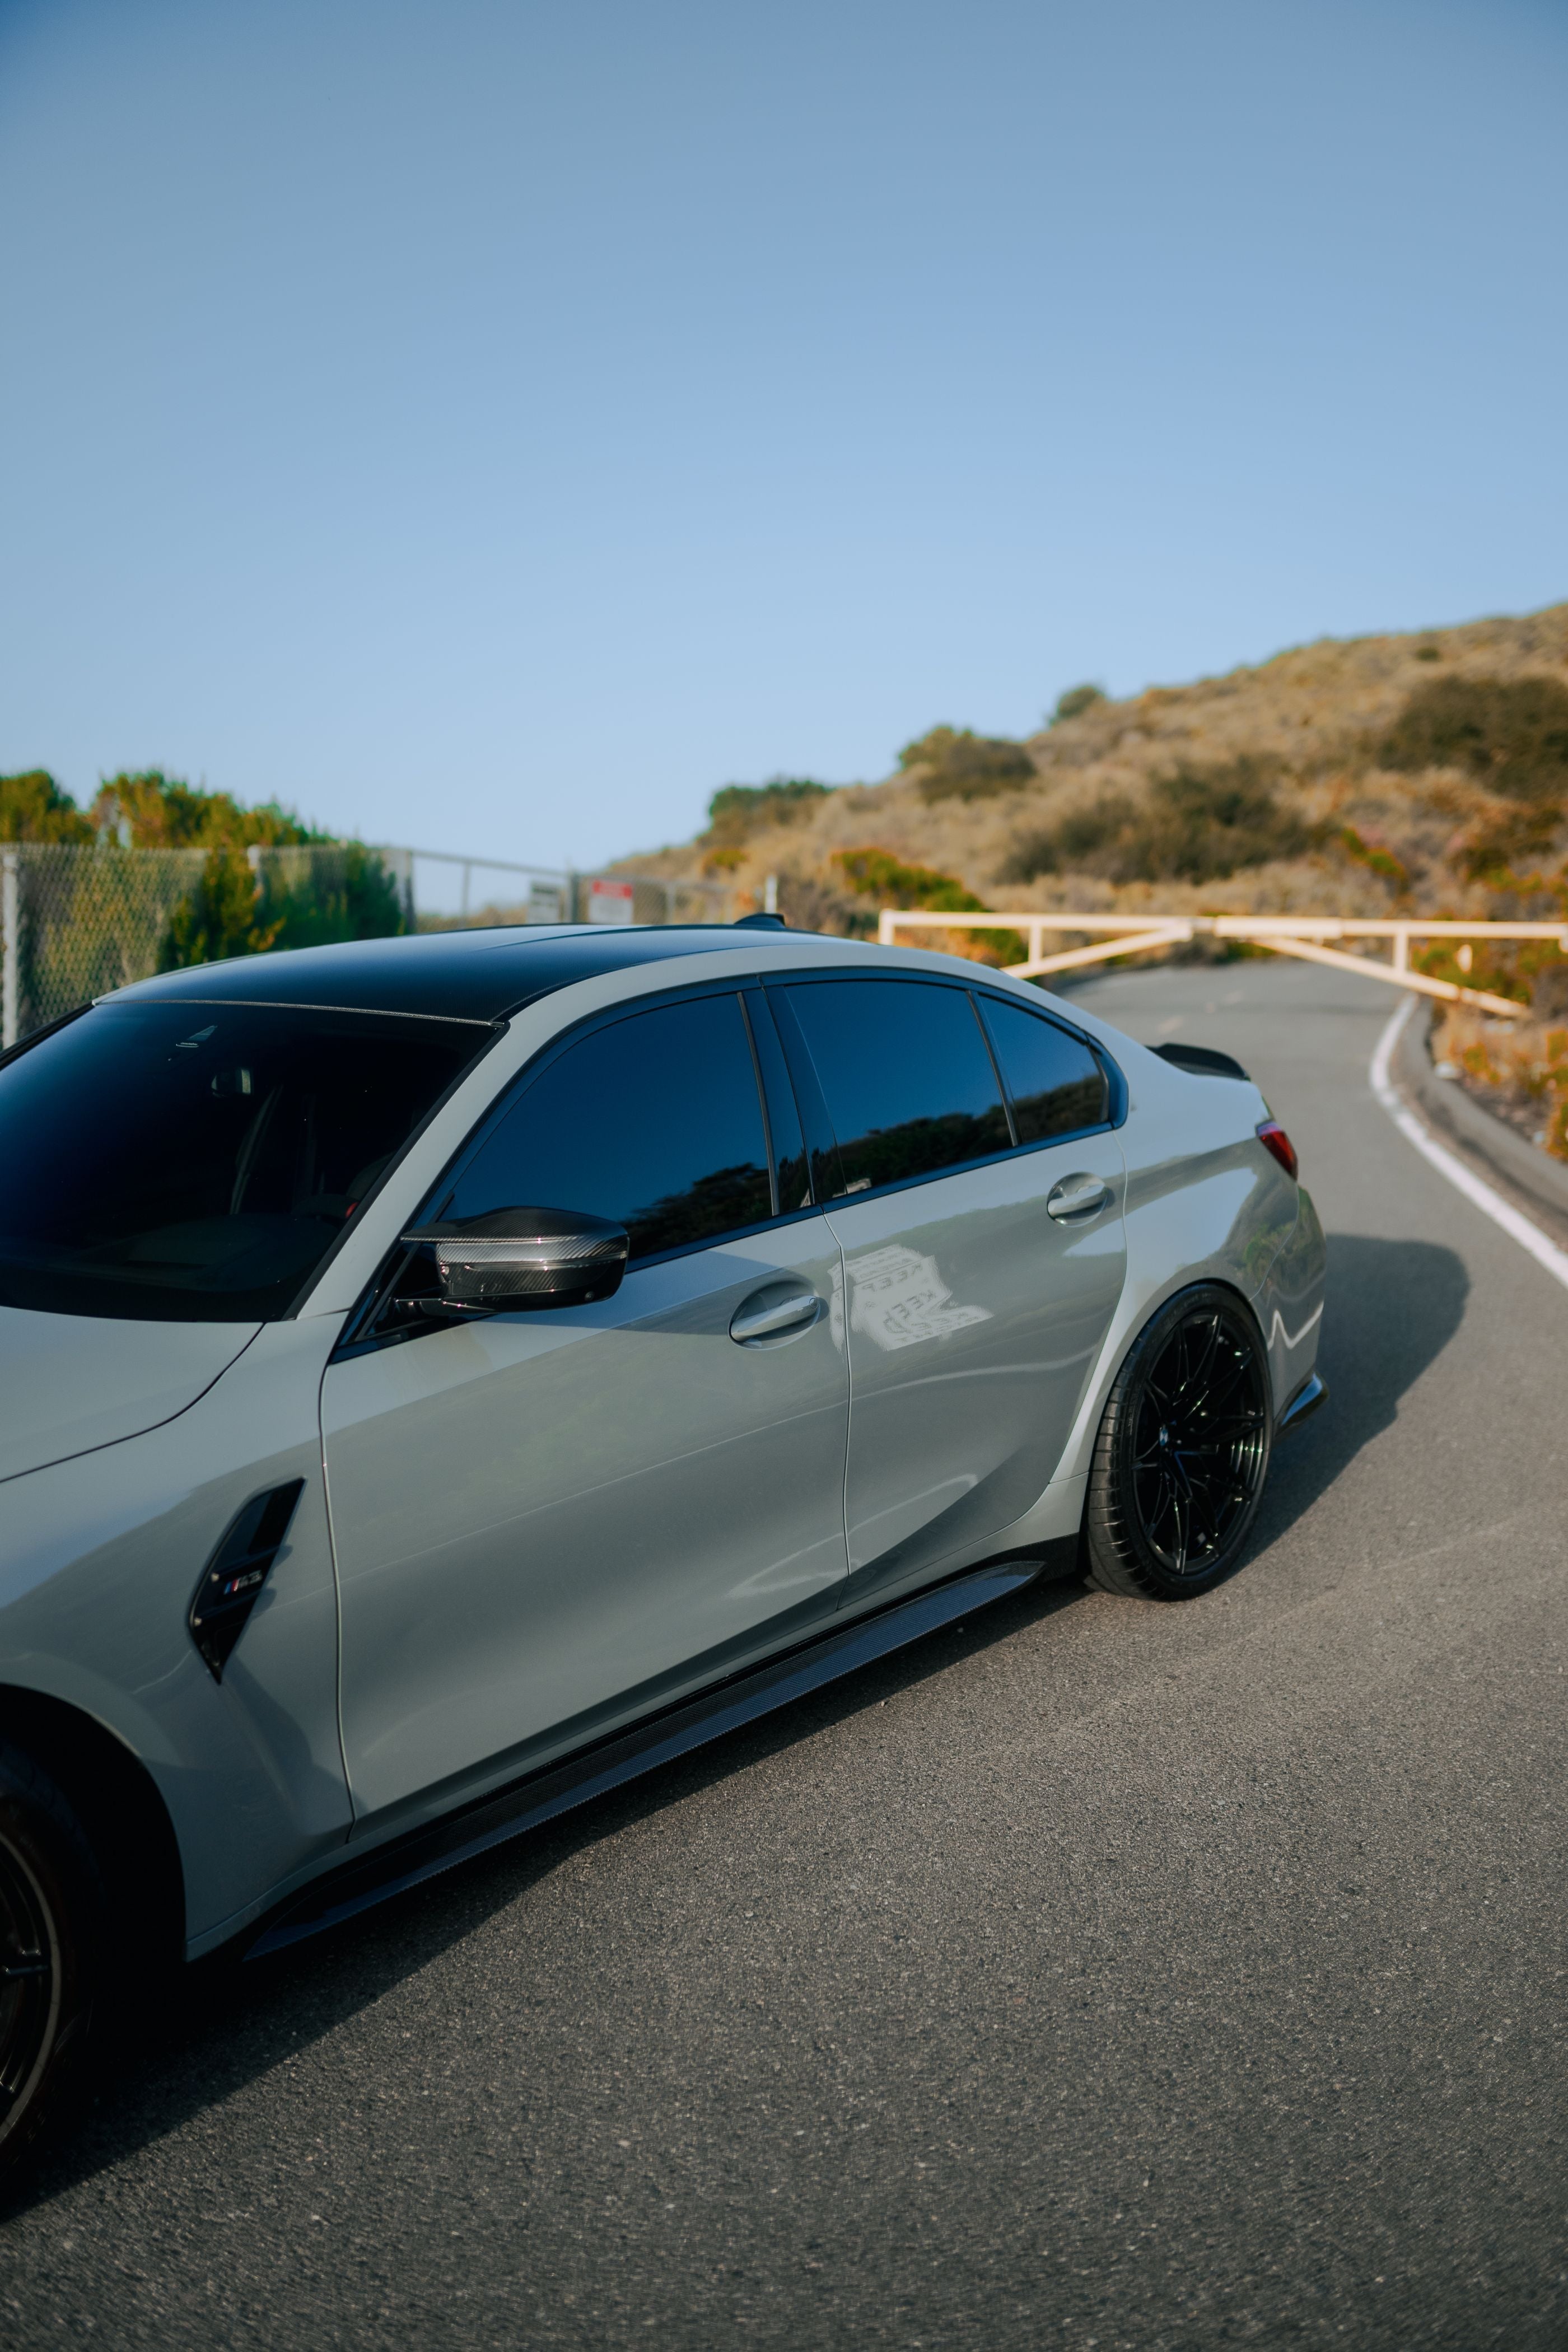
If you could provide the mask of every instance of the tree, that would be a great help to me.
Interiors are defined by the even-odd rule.
[[[92,819],[97,829],[112,828],[122,819],[131,828],[131,845],[140,848],[278,846],[325,843],[332,837],[308,825],[275,801],[246,808],[226,793],[205,791],[155,771],[120,773],[102,785],[93,805]]]
[[[0,840],[28,843],[91,842],[94,829],[68,795],[46,771],[32,771],[0,778]]]

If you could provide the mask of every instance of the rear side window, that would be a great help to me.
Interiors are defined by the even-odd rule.
[[[1109,1117],[1108,1084],[1102,1066],[1086,1043],[1043,1016],[985,995],[982,1000],[984,1016],[1012,1102],[1020,1145],[1033,1143],[1104,1124]]]
[[[994,1071],[969,994],[960,988],[903,981],[867,979],[798,984],[783,991],[811,1055],[838,1146],[845,1191],[852,1192],[934,1173],[1008,1149],[1011,1138]]]
[[[628,1228],[634,1260],[700,1243],[768,1219],[773,1212],[768,1151],[751,1041],[738,996],[726,994],[687,1001],[630,1016],[581,1037],[526,1084],[430,1214],[449,1221],[511,1206],[549,1207],[610,1217]]]

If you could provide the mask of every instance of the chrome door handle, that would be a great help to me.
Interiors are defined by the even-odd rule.
[[[753,1294],[734,1314],[729,1327],[731,1339],[742,1344],[806,1328],[816,1320],[824,1303],[815,1292],[793,1289],[781,1295],[776,1289],[765,1289]]]
[[[1047,1214],[1058,1220],[1086,1219],[1104,1205],[1110,1196],[1110,1188],[1101,1179],[1088,1175],[1073,1175],[1063,1180],[1051,1190],[1046,1203]]]

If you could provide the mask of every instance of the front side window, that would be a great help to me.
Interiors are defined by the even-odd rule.
[[[1042,1141],[1104,1124],[1109,1117],[1108,1086],[1103,1067],[1085,1042],[1042,1015],[987,995],[983,997],[984,1014],[1013,1105],[1020,1146]]]
[[[811,1056],[838,1144],[844,1187],[850,1193],[934,1173],[1007,1149],[1012,1139],[995,1074],[969,993],[962,988],[900,980],[857,979],[791,985],[783,991]]]
[[[16,1307],[132,1319],[251,1321],[283,1316],[374,1184],[491,1033],[476,1024],[188,1002],[100,1004],[0,1067],[0,1302]]]
[[[526,1083],[458,1174],[431,1202],[431,1218],[453,1222],[507,1206],[548,1207],[608,1217],[629,1230],[633,1260],[698,1244],[769,1219],[773,1210],[768,1150],[751,1041],[738,995],[723,994],[658,1007],[615,1022],[577,1040]]]

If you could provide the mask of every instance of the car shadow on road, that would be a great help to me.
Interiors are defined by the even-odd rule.
[[[1008,1639],[1080,1598],[1083,1587],[1076,1580],[1037,1583],[810,1695],[551,1823],[283,1953],[250,1963],[222,1956],[178,1971],[112,2040],[102,2089],[64,2145],[0,2202],[0,2228],[93,2179],[228,2100],[279,2067],[291,2064],[586,1850],[880,1702]]]
[[[1280,1537],[1341,1475],[1352,1459],[1397,1417],[1401,1399],[1444,1352],[1463,1321],[1469,1283],[1462,1259],[1447,1247],[1421,1241],[1334,1234],[1329,1234],[1326,1306],[1317,1367],[1330,1385],[1329,1403],[1277,1449],[1253,1549]]]
[[[249,1964],[221,1958],[183,1971],[119,2038],[110,2075],[73,2139],[1,2209],[11,2215],[46,2203],[181,2127],[310,2050],[479,1927],[580,1853],[1017,1633],[1079,1601],[1078,1581],[1036,1585],[814,1694],[552,1823],[283,1955]],[[1331,1386],[1331,1403],[1279,1452],[1253,1550],[1280,1537],[1397,1413],[1401,1398],[1448,1346],[1463,1318],[1468,1279],[1456,1254],[1430,1244],[1336,1234],[1330,1238],[1328,1305],[1320,1362]]]

